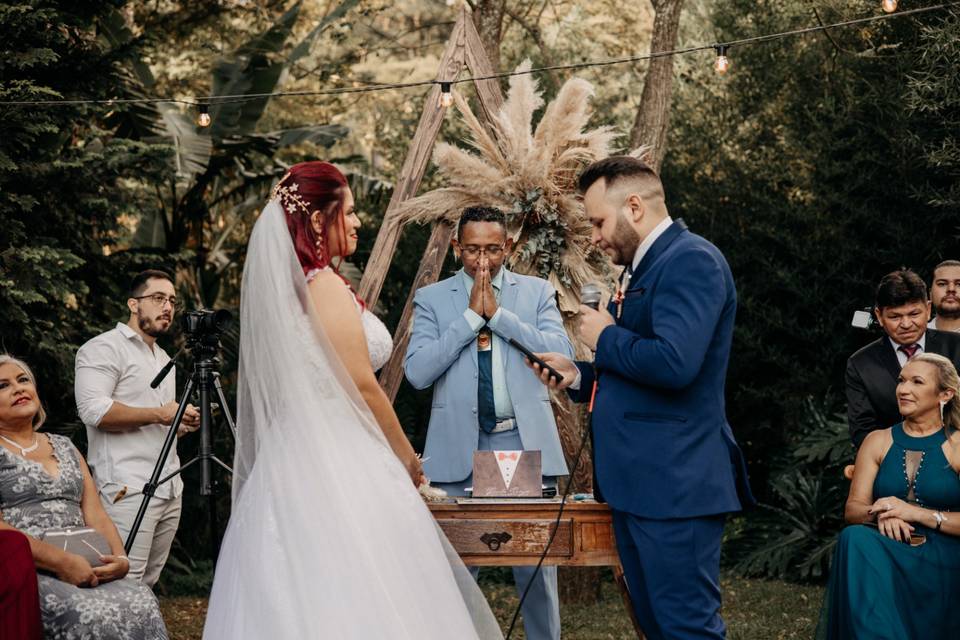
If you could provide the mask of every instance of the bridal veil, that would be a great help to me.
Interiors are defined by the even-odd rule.
[[[279,204],[272,200],[264,209],[252,232],[242,281],[240,363],[232,514],[220,553],[204,633],[204,639],[359,639],[396,638],[449,640],[503,638],[484,597],[439,528],[379,428],[314,315],[314,307]]]

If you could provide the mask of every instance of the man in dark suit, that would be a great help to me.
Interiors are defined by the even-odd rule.
[[[877,289],[874,314],[885,335],[857,351],[848,359],[845,378],[849,430],[854,446],[858,448],[870,431],[888,428],[902,421],[896,398],[896,386],[901,369],[908,359],[917,353],[928,352],[943,355],[960,368],[960,335],[926,328],[930,318],[930,304],[925,283],[914,271],[898,270],[884,276]]]
[[[616,155],[589,166],[579,179],[587,217],[593,226],[592,241],[625,269],[618,294],[606,311],[582,307],[581,340],[595,352],[594,362],[573,362],[558,353],[537,354],[565,377],[559,388],[571,387],[574,400],[589,401],[596,383],[593,421],[597,486],[613,511],[615,535],[636,616],[649,640],[668,638],[724,638],[726,628],[720,616],[719,558],[725,515],[754,502],[747,483],[744,459],[725,417],[724,390],[736,308],[736,294],[729,266],[718,248],[669,217],[659,176],[640,159]],[[539,371],[542,380],[553,386],[546,371]]]

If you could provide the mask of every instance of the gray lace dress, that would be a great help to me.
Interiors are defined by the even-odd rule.
[[[48,640],[112,639],[123,640],[167,640],[167,634],[157,600],[147,587],[131,579],[117,580],[91,588],[78,588],[42,572],[39,576],[39,590],[44,636]],[[5,522],[31,536],[39,537],[45,530],[84,526],[81,504],[83,482],[79,453],[67,437],[49,434],[54,453],[59,463],[59,475],[53,478],[38,462],[25,459],[0,446],[0,514]]]

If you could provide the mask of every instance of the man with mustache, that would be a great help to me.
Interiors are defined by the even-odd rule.
[[[150,381],[171,358],[155,341],[171,329],[178,302],[172,277],[163,271],[149,270],[134,276],[126,303],[130,313],[127,323],[118,323],[114,328],[91,339],[80,348],[76,357],[75,395],[79,417],[86,426],[88,441],[87,459],[103,505],[125,541],[131,529],[142,499],[142,488],[149,479],[177,410],[175,375],[168,375],[156,389],[150,389]],[[156,490],[129,554],[130,575],[151,587],[158,581],[179,524],[181,509],[182,480],[177,476]],[[180,426],[180,435],[198,429],[200,417],[196,408],[188,404]],[[175,446],[165,461],[161,477],[165,477],[180,467]]]
[[[944,260],[934,269],[931,287],[932,307],[936,317],[928,324],[928,328],[944,331],[960,332],[960,260]]]
[[[870,431],[888,428],[902,421],[896,398],[896,386],[900,371],[910,357],[921,352],[937,353],[950,359],[956,366],[960,366],[960,335],[928,328],[930,316],[930,304],[925,283],[915,272],[903,269],[886,274],[878,286],[874,311],[877,322],[886,335],[860,349],[848,359],[846,371],[846,393],[848,404],[848,425],[853,444],[858,448]]]

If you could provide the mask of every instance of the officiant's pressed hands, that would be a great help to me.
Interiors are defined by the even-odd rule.
[[[484,253],[481,253],[480,262],[477,268],[471,293],[469,307],[480,316],[488,320],[494,316],[499,309],[492,283],[490,269],[490,262]]]
[[[567,388],[576,381],[579,371],[573,361],[558,353],[536,353],[534,354],[563,376],[563,380],[559,384],[549,371],[536,364],[525,359],[526,365],[533,369],[543,383],[553,389],[561,390]],[[605,310],[597,310],[581,304],[580,339],[591,351],[595,351],[599,336],[606,327],[615,324],[614,318]]]

